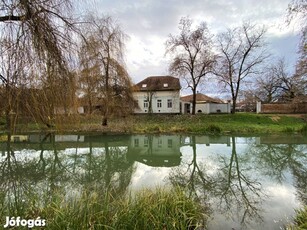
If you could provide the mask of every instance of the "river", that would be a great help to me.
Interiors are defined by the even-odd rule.
[[[63,196],[72,196],[92,183],[115,187],[119,190],[132,192],[143,188],[151,188],[176,185],[182,186],[208,208],[208,229],[280,229],[291,222],[296,210],[307,204],[307,136],[297,135],[236,136],[167,135],[110,135],[93,133],[88,135],[80,134],[61,135],[51,134],[33,134],[13,135],[10,142],[0,141],[0,149],[2,153],[0,157],[0,194],[2,199],[15,200],[28,200],[27,196],[43,196],[55,187],[63,190]]]

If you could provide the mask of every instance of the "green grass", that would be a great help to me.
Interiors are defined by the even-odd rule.
[[[274,114],[235,113],[237,114],[229,114],[207,115],[201,114],[193,115],[136,115],[123,118],[110,118],[107,128],[101,125],[101,117],[97,115],[83,115],[77,116],[75,115],[66,117],[62,116],[57,118],[55,127],[50,129],[57,131],[69,132],[76,131],[95,131],[104,132],[127,133],[179,133],[186,132],[198,134],[244,134],[257,133],[261,134],[268,133],[296,133],[294,132],[306,133],[307,128],[306,119],[303,117],[298,117]],[[15,127],[17,132],[35,131],[44,129],[44,131],[48,130],[41,125],[29,122],[25,123],[22,122]]]
[[[306,124],[305,125],[304,124],[300,130],[299,128],[299,132],[307,134],[307,124]]]
[[[184,229],[196,229],[201,227],[205,220],[203,213],[204,209],[198,203],[187,197],[183,191],[177,187],[169,190],[159,188],[152,190],[142,190],[132,195],[121,197],[115,197],[109,192],[102,192],[98,189],[91,191],[85,191],[79,196],[68,199],[59,194],[55,195],[50,203],[44,207],[31,206],[17,214],[23,218],[38,216],[46,220],[47,224],[46,229]],[[9,215],[4,212],[0,212],[1,216]]]
[[[137,132],[150,132],[153,130],[161,132],[188,132],[200,134],[212,134],[231,133],[235,134],[250,133],[270,133],[293,132],[300,132],[306,124],[303,119],[296,117],[291,117],[283,115],[269,115],[242,113],[237,114],[209,115],[201,115],[199,114],[194,116],[188,115],[166,116],[140,116],[135,118],[136,122],[133,126],[133,130]]]
[[[299,230],[306,230],[307,228],[307,206],[305,206],[305,207],[301,209],[296,211],[296,215],[294,219],[294,224],[291,224],[293,225],[287,227],[287,229]]]

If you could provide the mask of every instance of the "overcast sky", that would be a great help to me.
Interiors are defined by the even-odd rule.
[[[126,44],[126,61],[129,73],[134,83],[153,75],[164,75],[168,74],[168,65],[169,61],[165,55],[165,42],[170,34],[179,34],[178,24],[181,17],[188,16],[197,24],[202,21],[206,21],[211,32],[215,34],[226,30],[226,28],[240,25],[244,21],[250,21],[259,24],[263,24],[267,26],[267,42],[269,42],[269,48],[273,54],[285,57],[290,66],[295,63],[298,39],[298,30],[293,26],[286,26],[285,21],[286,10],[290,0],[163,0],[95,0],[92,4],[88,5],[89,10],[94,10],[103,15],[109,15],[116,19],[124,31],[130,38]]]

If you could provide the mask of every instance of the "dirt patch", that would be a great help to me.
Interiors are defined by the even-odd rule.
[[[278,116],[274,116],[269,118],[274,122],[278,122],[280,119],[280,117]]]
[[[307,114],[276,114],[272,116],[270,116],[270,119],[275,122],[278,122],[281,118],[283,116],[293,117],[302,119],[303,121],[307,122]]]

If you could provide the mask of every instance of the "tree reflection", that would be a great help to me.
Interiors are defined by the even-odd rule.
[[[287,137],[288,144],[274,143],[275,141],[268,139],[264,140],[264,138],[260,138],[263,143],[259,144],[255,144],[251,146],[249,151],[253,161],[257,163],[257,167],[266,175],[275,178],[276,181],[281,182],[285,179],[285,174],[289,171],[291,172],[294,178],[294,185],[297,190],[297,197],[301,200],[303,204],[307,205],[307,154],[306,156],[307,149],[307,145],[294,144],[290,142],[296,142],[296,137]]]
[[[260,204],[265,195],[261,193],[261,184],[257,179],[252,177],[250,169],[249,160],[246,155],[238,156],[236,148],[236,141],[235,137],[231,137],[232,141],[232,150],[230,155],[221,155],[217,154],[216,159],[212,159],[216,165],[213,171],[210,162],[206,162],[200,163],[197,157],[202,153],[197,152],[195,137],[192,137],[192,144],[191,146],[193,155],[191,161],[181,165],[181,167],[173,170],[169,177],[172,184],[181,186],[189,190],[190,194],[194,194],[200,200],[208,202],[208,199],[218,204],[218,208],[219,212],[229,215],[235,216],[239,213],[241,217],[240,223],[245,226],[252,218],[261,218],[260,211]]]
[[[207,198],[206,191],[211,189],[212,184],[211,179],[206,173],[204,166],[200,164],[197,160],[196,143],[196,139],[194,135],[191,138],[192,157],[191,162],[183,162],[182,166],[174,169],[170,174],[169,177],[170,182],[175,186],[183,187],[188,189],[190,196],[194,196],[199,202],[206,203]]]
[[[112,190],[114,193],[114,195],[121,195],[126,192],[126,190],[131,180],[134,169],[132,166],[134,162],[129,162],[126,158],[127,149],[120,146],[110,146],[108,140],[104,140],[103,143],[104,147],[99,149],[93,148],[93,144],[91,140],[89,142],[89,151],[86,155],[86,161],[81,165],[79,170],[86,172],[86,173],[80,175],[80,182],[87,189],[91,187],[98,189],[101,191]],[[100,151],[100,154],[97,153]]]
[[[8,140],[6,143],[6,149],[2,156],[0,170],[0,183],[1,205],[2,209],[1,210],[1,214],[19,215],[23,210],[25,206],[24,203],[24,198],[27,194],[31,193],[31,183],[24,183],[24,175],[29,175],[32,177],[36,174],[28,167],[23,168],[17,159],[14,150],[11,146],[11,135],[9,132],[7,135]]]
[[[208,146],[211,144],[204,141],[198,147],[194,137],[192,137],[190,147],[191,155],[177,168],[173,169],[169,177],[172,184],[179,185],[201,200],[205,200],[210,203],[216,206],[216,211],[224,216],[232,217],[234,222],[239,223],[244,228],[249,228],[263,220],[263,203],[268,197],[261,180],[265,178],[270,179],[270,184],[275,182],[282,183],[292,175],[296,189],[297,196],[304,205],[307,201],[307,149],[306,144],[298,144],[307,142],[297,137],[291,138],[285,138],[279,137],[273,140],[266,138],[253,138],[251,142],[238,145],[237,141],[248,140],[244,138],[229,137],[231,140],[231,149],[225,151],[224,148],[217,149],[213,148],[216,153],[209,152],[211,148],[204,147],[206,142]],[[208,152],[198,152],[199,149],[208,149]]]
[[[16,150],[23,145],[29,146],[31,144],[16,143],[12,142],[9,135],[0,163],[0,214],[3,216],[10,214],[11,215],[21,216],[26,208],[41,208],[51,203],[53,199],[57,199],[60,193],[63,199],[80,194],[84,192],[98,191],[102,194],[107,191],[112,191],[114,196],[121,195],[126,191],[131,179],[133,171],[132,163],[126,160],[125,154],[128,149],[118,146],[112,146],[106,139],[104,142],[94,143],[90,140],[87,147],[84,148],[85,143],[82,143],[84,152],[80,152],[79,143],[75,143],[75,149],[73,154],[73,148],[63,148],[62,144],[57,142],[54,134],[48,134],[43,136],[39,145],[39,151],[31,150],[24,150],[20,151]]]
[[[225,156],[220,158],[221,165],[219,169],[215,175],[213,179],[215,183],[213,194],[220,200],[220,210],[226,212],[232,212],[233,214],[242,212],[241,219],[241,224],[247,224],[250,219],[257,218],[261,219],[260,210],[261,212],[259,205],[264,197],[264,194],[260,191],[262,190],[261,183],[256,178],[252,178],[251,169],[252,169],[249,163],[249,159],[246,155],[238,156],[236,148],[236,138],[232,136],[231,138],[232,142],[232,148],[231,155],[229,159]]]

